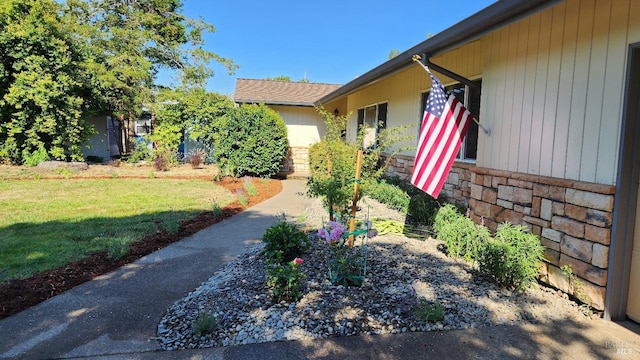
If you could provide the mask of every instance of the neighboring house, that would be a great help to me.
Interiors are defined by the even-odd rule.
[[[121,134],[119,121],[109,116],[94,116],[86,121],[95,128],[96,134],[89,139],[83,150],[83,154],[85,159],[89,157],[100,158],[103,162],[107,162],[112,159],[121,156],[118,143],[125,134]],[[141,141],[144,137],[149,135],[152,128],[152,121],[151,114],[145,111],[142,115],[140,119],[134,121],[134,135],[137,141]],[[124,149],[124,144],[121,145]]]
[[[483,219],[492,228],[505,221],[528,226],[546,246],[542,280],[565,291],[573,291],[560,267],[568,264],[583,283],[583,289],[607,319],[640,319],[640,200],[639,191],[640,110],[640,0],[501,0],[371,70],[317,101],[328,109],[339,108],[341,113],[352,112],[347,135],[352,140],[360,124],[376,128],[420,123],[426,97],[431,85],[428,74],[410,59],[416,54],[433,63],[430,67],[443,84],[459,95],[491,132],[488,136],[475,126],[471,128],[443,191],[446,196],[469,206],[474,220]],[[407,177],[411,174],[414,152],[405,152],[393,160],[390,171]],[[416,126],[411,134],[419,133]]]
[[[234,101],[239,104],[248,103],[263,103],[279,113],[286,124],[288,132],[289,152],[282,168],[282,173],[308,174],[309,169],[308,152],[310,146],[320,141],[326,132],[326,126],[323,119],[314,107],[314,103],[322,97],[339,88],[342,85],[267,80],[245,79],[237,79],[234,97]],[[345,108],[335,107],[325,110],[345,114]]]

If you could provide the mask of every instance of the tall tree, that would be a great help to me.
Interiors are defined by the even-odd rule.
[[[0,3],[0,161],[20,163],[35,155],[60,159],[82,159],[82,146],[93,132],[84,120],[93,104],[94,95],[91,89],[92,76],[86,70],[87,58],[83,43],[77,41],[61,18],[59,4],[52,0],[5,0]]]
[[[93,47],[98,59],[96,69],[101,74],[99,83],[106,97],[110,112],[117,116],[120,122],[120,128],[125,130],[124,149],[127,153],[133,151],[133,120],[146,104],[151,103],[156,89],[154,81],[159,70],[164,68],[175,71],[181,80],[181,86],[186,88],[202,86],[207,78],[212,76],[213,72],[209,65],[211,61],[218,61],[231,73],[238,67],[230,59],[224,58],[203,48],[203,33],[208,32],[215,32],[215,28],[201,19],[196,20],[185,17],[182,12],[182,1],[176,0],[67,0],[68,14],[73,15],[79,24],[85,24],[84,33]]]

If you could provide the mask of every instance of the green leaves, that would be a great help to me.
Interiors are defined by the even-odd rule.
[[[243,105],[231,112],[228,117],[221,117],[215,122],[214,143],[216,162],[227,172],[236,177],[247,175],[263,177],[269,177],[274,175],[280,170],[281,164],[287,153],[288,145],[286,125],[278,113],[263,104],[258,105]]]
[[[93,132],[83,119],[90,113],[85,105],[88,101],[90,83],[84,72],[83,44],[74,37],[60,17],[58,4],[48,0],[35,0],[23,1],[9,0],[0,10],[0,53],[5,55],[1,58],[3,71],[0,72],[0,155],[0,161],[19,163],[24,161],[23,156],[45,149],[50,157],[57,159],[70,158],[74,160],[82,160],[82,146]]]

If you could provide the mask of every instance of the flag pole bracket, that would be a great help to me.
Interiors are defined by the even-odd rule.
[[[430,62],[429,57],[425,54],[422,56],[416,54],[412,56],[412,60],[418,64],[427,72],[431,74],[430,68],[448,77],[458,81],[466,85],[475,90],[480,91],[480,86],[476,83],[460,75],[439,66]],[[491,129],[486,128],[474,117],[474,121],[483,131],[486,135],[491,136]]]

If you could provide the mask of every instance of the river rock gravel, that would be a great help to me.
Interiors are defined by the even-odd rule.
[[[380,334],[473,328],[505,324],[552,322],[564,319],[585,320],[591,316],[564,294],[556,290],[541,286],[517,293],[502,289],[478,276],[469,263],[449,258],[438,249],[441,241],[433,239],[417,239],[396,235],[381,235],[368,240],[367,277],[363,287],[333,286],[327,279],[326,244],[311,233],[312,247],[301,256],[305,262],[300,267],[306,277],[303,283],[303,298],[295,303],[275,302],[268,292],[261,245],[253,246],[192,292],[169,308],[158,326],[157,339],[164,350],[213,347],[277,341],[311,339],[362,334]],[[411,308],[420,297],[443,304],[445,312],[444,319],[434,323],[417,318]],[[319,200],[305,199],[306,213],[294,215],[299,222],[312,229],[320,226],[326,217]],[[404,221],[403,215],[373,200],[366,199],[361,202],[360,216],[379,217]],[[217,324],[211,332],[196,337],[192,325],[201,313],[217,317]]]

